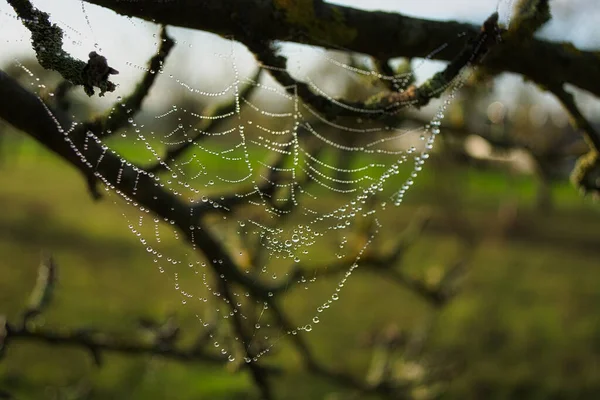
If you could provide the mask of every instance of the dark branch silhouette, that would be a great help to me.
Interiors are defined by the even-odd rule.
[[[302,43],[326,48],[370,55],[380,59],[428,57],[442,43],[449,42],[447,46],[431,55],[432,59],[450,61],[464,48],[464,42],[452,38],[464,37],[467,41],[479,35],[480,27],[453,21],[434,21],[410,17],[396,13],[362,10],[332,4],[322,1],[294,1],[266,0],[258,2],[251,0],[179,0],[175,2],[156,2],[146,1],[141,8],[139,2],[129,2],[118,0],[85,0],[86,2],[111,9],[120,14],[164,24],[211,32],[246,43],[259,39],[263,41],[284,41]],[[485,59],[484,66],[496,71],[517,73],[541,85],[547,85],[558,78],[600,97],[600,60],[593,51],[583,51],[568,43],[558,43],[520,36],[507,38],[500,47]]]

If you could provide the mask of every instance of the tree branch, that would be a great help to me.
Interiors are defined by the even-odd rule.
[[[572,123],[576,129],[580,130],[592,150],[579,158],[571,174],[571,180],[574,185],[585,193],[589,192],[600,197],[600,135],[579,109],[572,94],[565,90],[562,84],[557,84],[549,87],[549,89],[559,100],[570,115],[572,119]]]
[[[108,80],[108,76],[118,72],[107,65],[105,59],[94,52],[90,53],[90,59],[87,63],[73,58],[63,49],[63,31],[55,24],[51,24],[48,14],[37,9],[27,0],[6,0],[13,8],[27,29],[31,32],[33,49],[35,50],[38,61],[45,69],[58,71],[66,80],[75,85],[82,85],[86,89],[86,93],[90,96],[94,94],[93,86],[100,88],[100,97],[106,92],[111,92],[116,89],[116,85]],[[100,61],[100,65],[92,63],[93,60]],[[92,66],[101,68],[90,68]]]
[[[293,96],[297,94],[302,100],[330,120],[340,117],[350,117],[377,118],[387,114],[393,114],[404,108],[411,106],[419,108],[428,104],[431,99],[439,97],[458,75],[465,66],[477,64],[481,60],[491,47],[499,41],[500,30],[497,24],[498,20],[498,14],[494,13],[486,20],[477,36],[470,40],[466,46],[453,59],[442,72],[437,73],[431,78],[419,86],[413,85],[402,91],[384,91],[363,102],[349,102],[339,99],[333,102],[328,98],[313,91],[309,84],[294,79],[287,70],[287,58],[277,54],[272,44],[258,41],[248,41],[244,42],[255,55],[260,64],[266,67],[268,72]]]
[[[413,58],[426,57],[442,43],[448,43],[446,47],[433,55],[433,59],[451,61],[462,49],[462,43],[451,39],[463,35],[469,40],[479,35],[479,27],[466,23],[435,21],[409,17],[400,14],[374,11],[367,11],[310,0],[287,1],[279,0],[205,0],[201,2],[193,0],[181,0],[165,2],[145,2],[142,8],[139,2],[127,2],[119,0],[85,0],[86,2],[111,9],[120,14],[165,24],[212,32],[227,37],[232,37],[243,43],[251,40],[286,41],[367,54],[382,59],[401,57]],[[536,39],[508,38],[499,49],[485,59],[484,65],[494,70],[520,74],[540,84],[552,83],[557,75],[565,81],[600,97],[600,60],[595,52],[579,50],[569,43],[557,43]]]
[[[17,82],[0,70],[0,117],[17,129],[23,131],[68,162],[87,177],[102,180],[104,184],[117,191],[129,202],[135,202],[174,224],[183,234],[187,240],[200,250],[208,260],[221,260],[210,264],[217,275],[222,275],[230,281],[238,283],[259,299],[266,299],[269,293],[276,293],[285,290],[285,284],[269,286],[256,281],[254,277],[240,271],[222,243],[213,235],[208,227],[200,220],[201,214],[195,211],[193,205],[185,202],[156,183],[154,176],[135,166],[126,164],[98,140],[83,132],[75,132],[61,127],[72,125],[70,120],[58,121],[50,109],[34,94],[21,87]],[[196,229],[190,231],[190,225]]]
[[[198,349],[196,345],[189,349],[179,349],[172,346],[166,346],[160,343],[146,343],[136,340],[128,339],[103,332],[96,332],[88,328],[64,330],[56,330],[34,327],[29,324],[18,326],[6,322],[4,327],[6,332],[4,342],[5,347],[12,341],[23,340],[41,342],[58,346],[79,347],[88,349],[93,356],[96,364],[101,365],[101,353],[106,351],[134,355],[152,355],[183,362],[206,362],[223,365],[227,362],[227,358],[222,356],[207,353]]]
[[[564,89],[562,84],[552,85],[548,88],[557,98],[561,103],[565,109],[571,116],[574,127],[582,132],[586,140],[592,149],[600,153],[600,133],[598,133],[592,125],[581,112],[575,101],[574,97],[571,93]]]
[[[129,119],[138,113],[141,109],[142,103],[148,94],[158,75],[163,66],[166,59],[175,44],[174,40],[168,35],[165,26],[162,26],[160,33],[160,46],[157,52],[148,62],[148,68],[140,82],[136,86],[132,93],[114,106],[110,110],[107,114],[96,118],[91,121],[83,123],[78,129],[84,132],[89,131],[93,132],[96,136],[102,138],[110,136],[116,133],[129,124]]]

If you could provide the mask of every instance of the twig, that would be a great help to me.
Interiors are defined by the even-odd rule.
[[[572,122],[576,128],[582,132],[591,150],[588,154],[581,156],[578,160],[571,174],[571,180],[575,186],[579,188],[585,193],[590,192],[599,197],[600,193],[600,135],[580,111],[575,101],[574,96],[563,88],[561,84],[557,84],[548,88],[559,100],[572,118]]]
[[[394,77],[395,73],[390,64],[390,59],[383,60],[372,56],[372,60],[376,71],[381,75],[388,77]],[[385,85],[389,91],[398,91],[399,89],[395,80],[387,79],[380,81]]]
[[[250,337],[247,333],[241,318],[241,316],[235,306],[236,302],[232,295],[230,286],[225,280],[221,279],[220,282],[220,288],[233,314],[232,317],[232,325],[241,342],[244,349],[245,357],[250,361],[244,363],[249,370],[252,378],[260,391],[262,396],[262,400],[273,400],[273,395],[272,390],[268,380],[268,375],[266,370],[254,360],[255,356],[250,345]]]
[[[221,356],[200,351],[196,346],[188,350],[166,347],[162,344],[147,344],[139,341],[123,338],[103,332],[96,332],[88,328],[76,329],[66,331],[62,330],[52,330],[45,328],[34,328],[27,326],[17,326],[6,323],[6,335],[5,344],[15,340],[25,340],[41,342],[60,346],[83,347],[89,351],[98,365],[102,364],[102,358],[98,355],[105,351],[136,355],[153,355],[184,362],[207,362],[215,364],[227,364],[227,359]]]
[[[557,98],[570,115],[571,115],[574,126],[582,132],[591,148],[600,153],[600,133],[598,133],[592,125],[581,112],[578,107],[574,98],[573,94],[564,89],[562,84],[557,84],[548,88]]]
[[[57,267],[55,262],[52,257],[49,257],[42,261],[38,270],[38,275],[35,287],[31,294],[28,309],[24,312],[22,324],[25,326],[29,320],[43,312],[46,307],[50,304],[55,289],[57,276]]]
[[[129,124],[128,120],[137,114],[141,109],[143,101],[149,93],[170,52],[176,43],[168,34],[165,26],[162,26],[160,33],[160,45],[156,54],[149,60],[147,69],[143,77],[134,88],[133,92],[123,99],[115,104],[106,115],[100,116],[91,121],[85,122],[78,129],[84,132],[90,131],[100,138],[104,138],[115,134]]]
[[[223,124],[226,119],[218,118],[206,118],[198,127],[193,130],[197,133],[191,138],[186,134],[189,139],[181,143],[167,148],[167,152],[162,161],[144,169],[151,173],[157,173],[166,170],[168,165],[172,163],[186,151],[199,141],[207,137],[203,132],[213,131]],[[233,99],[230,101],[221,103],[209,109],[205,116],[210,117],[214,117],[220,115],[226,115],[236,110],[237,102]],[[253,82],[258,82],[261,72],[259,68],[252,78],[252,82],[244,86],[238,95],[240,99],[246,98],[250,97],[257,86]]]
[[[27,322],[44,311],[51,303],[54,284],[57,275],[55,262],[50,258],[45,262],[41,264],[35,289],[32,294],[30,304],[23,314],[23,322],[15,325],[8,322],[4,316],[0,315],[0,360],[10,343],[14,341],[23,340],[46,343],[57,346],[80,347],[89,351],[93,358],[95,363],[99,367],[103,365],[103,352],[112,352],[133,355],[146,355],[157,356],[182,362],[205,362],[222,365],[228,363],[227,357],[205,351],[204,347],[208,347],[210,334],[202,334],[188,349],[178,348],[176,342],[179,337],[180,328],[172,317],[160,325],[142,318],[141,323],[143,328],[152,330],[153,336],[152,341],[128,338],[88,327],[65,329],[52,329],[38,326]],[[275,368],[241,364],[252,370],[260,368],[261,374],[265,375],[280,372]],[[230,305],[232,300],[228,297]]]

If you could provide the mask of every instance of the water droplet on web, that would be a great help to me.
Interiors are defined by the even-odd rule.
[[[336,258],[352,264],[337,284],[331,282],[330,289],[319,301],[318,314],[330,308],[363,254],[353,237],[368,220],[384,220],[388,214],[380,214],[389,190],[395,192],[392,204],[399,204],[418,176],[433,147],[443,113],[441,108],[429,125],[414,133],[421,141],[410,147],[396,140],[410,130],[372,123],[372,110],[350,106],[356,117],[331,121],[325,119],[297,96],[239,75],[233,56],[218,56],[232,65],[234,74],[226,87],[212,92],[195,86],[183,76],[175,76],[162,66],[156,77],[202,104],[235,100],[235,110],[229,114],[210,115],[174,99],[159,112],[145,109],[158,123],[145,126],[133,120],[139,114],[118,95],[121,107],[115,106],[110,113],[114,116],[124,113],[132,127],[115,132],[130,141],[135,150],[148,153],[139,158],[150,165],[159,165],[160,173],[146,173],[135,169],[136,163],[124,163],[119,176],[127,183],[151,181],[150,189],[163,191],[191,207],[187,215],[179,215],[178,210],[166,208],[166,217],[132,218],[131,230],[146,251],[154,256],[158,270],[171,280],[182,271],[190,277],[195,291],[185,292],[186,285],[176,285],[177,293],[183,296],[182,303],[192,307],[196,298],[203,308],[230,323],[233,316],[242,315],[247,304],[263,301],[243,292],[236,294],[241,302],[218,293],[211,278],[225,281],[223,261],[218,254],[212,257],[213,266],[194,259],[205,223],[243,272],[243,278],[256,279],[274,287],[287,282],[270,282],[279,278],[307,290],[306,297],[321,294],[313,285],[321,271],[296,279],[295,270],[301,261],[307,270],[318,264],[326,246],[331,246],[327,259]],[[318,57],[357,77],[365,74],[404,86],[405,77],[386,77],[378,72],[361,70],[319,53]],[[194,251],[184,255],[169,248],[169,242],[181,239],[191,240]],[[142,206],[106,185],[144,216],[151,215],[153,208],[149,205]],[[101,138],[88,134],[85,139],[91,144],[97,143],[108,155],[113,150]],[[230,361],[235,360],[228,340],[214,345]],[[311,331],[320,318],[314,315],[311,323],[289,331],[289,335]],[[340,104],[308,78],[309,86],[331,104]],[[264,94],[277,97],[277,112],[257,99]],[[253,268],[255,245],[264,256],[257,269]],[[172,159],[169,151],[187,145],[188,151]],[[248,98],[241,94],[244,85],[251,85],[254,94]],[[164,200],[150,191],[154,206]],[[214,121],[219,122],[220,129],[203,129]],[[148,72],[145,66],[128,63],[129,67]],[[77,149],[77,155],[84,160],[87,149]],[[236,306],[232,310],[222,307],[223,303]],[[346,156],[353,158],[349,164],[342,162]],[[402,168],[414,160],[414,168]],[[93,160],[90,168],[100,172]],[[263,331],[270,330],[263,318]]]

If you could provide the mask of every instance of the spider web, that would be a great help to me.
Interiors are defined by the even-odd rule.
[[[314,304],[314,312],[292,330],[283,329],[266,316],[270,304],[235,285],[232,298],[226,298],[220,288],[226,278],[209,265],[225,262],[219,259],[206,259],[195,245],[174,247],[173,241],[184,241],[173,220],[159,218],[124,194],[114,189],[109,178],[96,172],[132,232],[161,274],[166,275],[181,299],[182,306],[190,308],[211,339],[215,348],[231,362],[246,354],[240,348],[257,347],[254,360],[269,352],[282,337],[315,330],[324,314],[344,295],[343,288],[381,229],[387,208],[399,206],[426,164],[438,136],[444,114],[469,73],[463,71],[446,89],[446,95],[438,102],[428,123],[413,129],[402,128],[402,116],[373,119],[372,114],[387,114],[383,109],[349,107],[335,99],[346,94],[364,99],[387,83],[403,89],[414,78],[420,64],[413,65],[413,71],[388,76],[375,71],[368,61],[305,46],[286,46],[280,51],[289,58],[288,69],[297,80],[308,83],[313,91],[339,107],[348,107],[365,118],[343,118],[330,122],[297,95],[276,83],[267,75],[272,66],[252,63],[250,53],[234,42],[218,38],[217,51],[205,50],[189,41],[179,40],[176,46],[195,54],[192,61],[187,53],[171,55],[157,72],[158,79],[141,114],[130,116],[126,128],[106,139],[89,132],[86,140],[103,145],[104,152],[119,155],[123,166],[139,165],[155,167],[155,173],[138,169],[182,201],[191,203],[208,224],[188,226],[192,238],[208,227],[244,272],[258,282],[285,285],[282,296],[297,286],[304,288],[307,303]],[[92,49],[109,51],[111,43],[102,41],[84,3],[79,4],[84,25],[80,27],[54,20],[65,32],[75,53],[86,53]],[[254,324],[251,342],[243,342],[224,322],[237,314]],[[119,80],[148,72],[143,61],[127,61],[113,66],[120,71]],[[347,261],[347,268],[333,279],[327,279],[328,289],[312,289],[331,263]],[[206,73],[189,73],[200,61],[208,63],[221,79],[213,79]],[[131,19],[126,29],[156,30],[153,25]],[[115,94],[107,110],[115,112],[126,104]],[[213,114],[207,111],[223,103],[232,105],[225,112]],[[167,157],[169,149],[186,148],[174,159]],[[9,9],[2,13],[4,19],[15,18]],[[161,45],[157,34],[153,34],[152,46]],[[86,163],[85,148],[75,148]],[[76,125],[64,130],[66,141]],[[192,68],[180,68],[184,62],[192,62]],[[115,180],[120,183],[123,168]],[[178,34],[190,41],[189,34]]]

